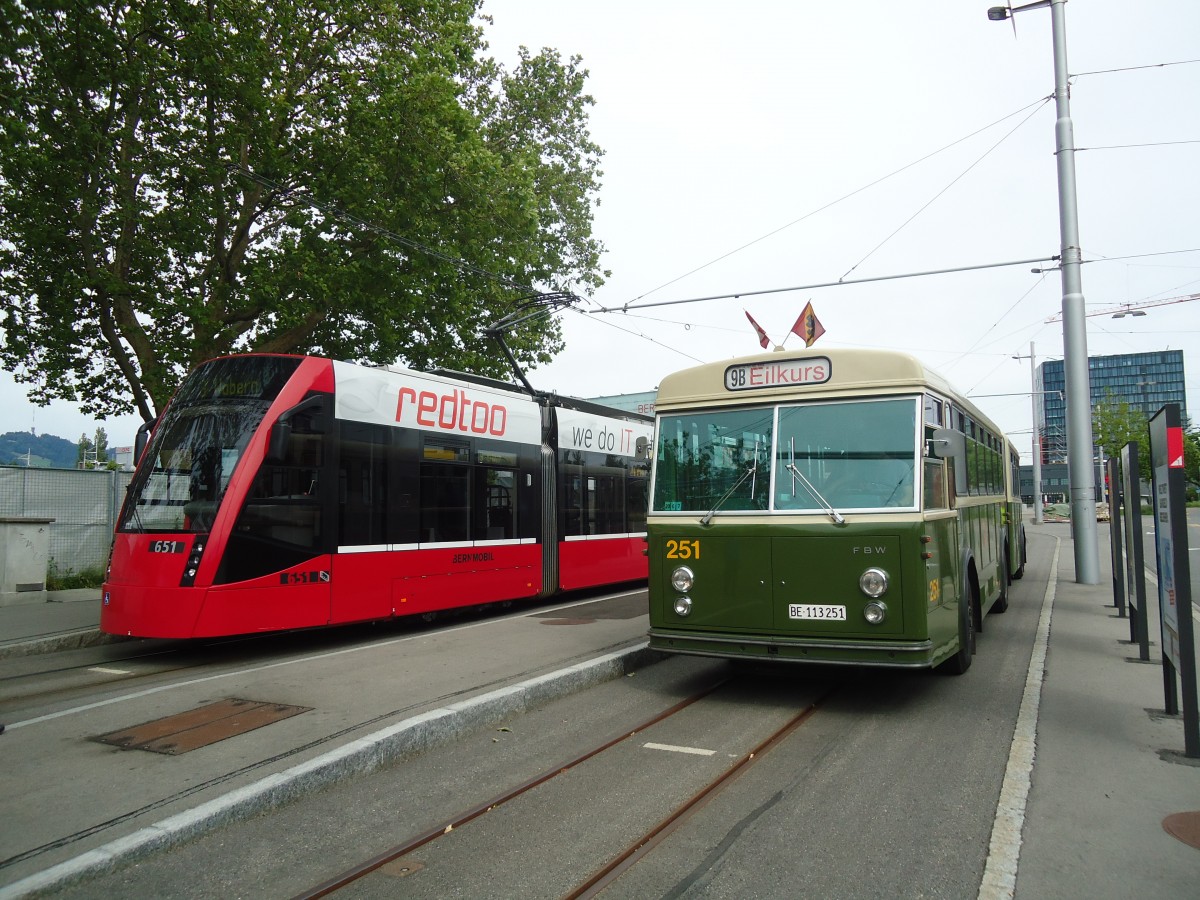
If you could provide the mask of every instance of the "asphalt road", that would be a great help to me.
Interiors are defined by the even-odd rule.
[[[683,712],[348,888],[344,897],[559,897],[764,736],[819,697],[822,705],[801,727],[721,792],[603,894],[607,897],[974,897],[978,890],[1047,578],[1054,539],[1031,536],[1026,579],[1014,584],[1008,613],[987,617],[972,670],[958,679],[931,673],[806,668],[739,668],[720,661],[674,658],[568,697],[442,748],[346,783],[62,892],[55,896],[290,897],[518,783],[714,681],[728,679],[714,694]],[[708,751],[708,755],[647,747],[647,743]]]

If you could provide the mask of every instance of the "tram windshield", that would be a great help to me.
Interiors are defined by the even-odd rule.
[[[915,397],[858,401],[828,401],[746,410],[717,410],[660,417],[653,503],[654,511],[686,511],[698,513],[763,510],[821,512],[872,509],[915,509],[918,410]]]
[[[160,421],[139,465],[126,499],[118,529],[127,532],[208,533],[233,472],[254,432],[260,425],[269,406],[301,361],[297,358],[244,356],[215,360],[201,366],[185,380]]]

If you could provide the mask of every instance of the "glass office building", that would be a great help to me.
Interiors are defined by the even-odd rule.
[[[1093,405],[1101,403],[1119,404],[1123,402],[1150,417],[1166,403],[1179,403],[1183,420],[1187,422],[1183,350],[1165,350],[1143,353],[1089,357],[1090,398]],[[1066,462],[1065,372],[1063,360],[1049,360],[1038,366],[1038,388],[1041,398],[1039,427],[1042,437],[1044,463]]]

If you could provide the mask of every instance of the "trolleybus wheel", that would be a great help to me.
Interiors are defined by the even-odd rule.
[[[989,612],[993,614],[999,614],[1003,613],[1007,610],[1009,603],[1009,588],[1011,580],[1008,570],[1009,549],[1006,542],[1004,549],[1003,558],[1004,562],[1000,580],[1000,595],[993,604]]]
[[[960,599],[959,614],[959,648],[957,652],[938,667],[940,672],[950,675],[962,675],[970,668],[975,650],[975,628],[974,599],[968,583]]]

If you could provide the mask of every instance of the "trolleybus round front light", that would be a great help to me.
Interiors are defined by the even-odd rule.
[[[886,617],[886,605],[881,601],[876,601],[878,600],[867,603],[863,611],[864,617],[869,624],[874,625],[882,624]]]
[[[888,590],[889,576],[884,570],[877,568],[869,568],[860,576],[859,583],[860,588],[865,595],[872,598],[877,598],[883,595]]]
[[[682,592],[687,592],[692,588],[694,581],[694,573],[688,566],[679,566],[673,572],[671,576],[671,583],[675,590]]]
[[[674,612],[681,617],[685,617],[689,615],[692,609],[693,604],[691,598],[686,596],[680,596],[675,599],[674,604]]]

